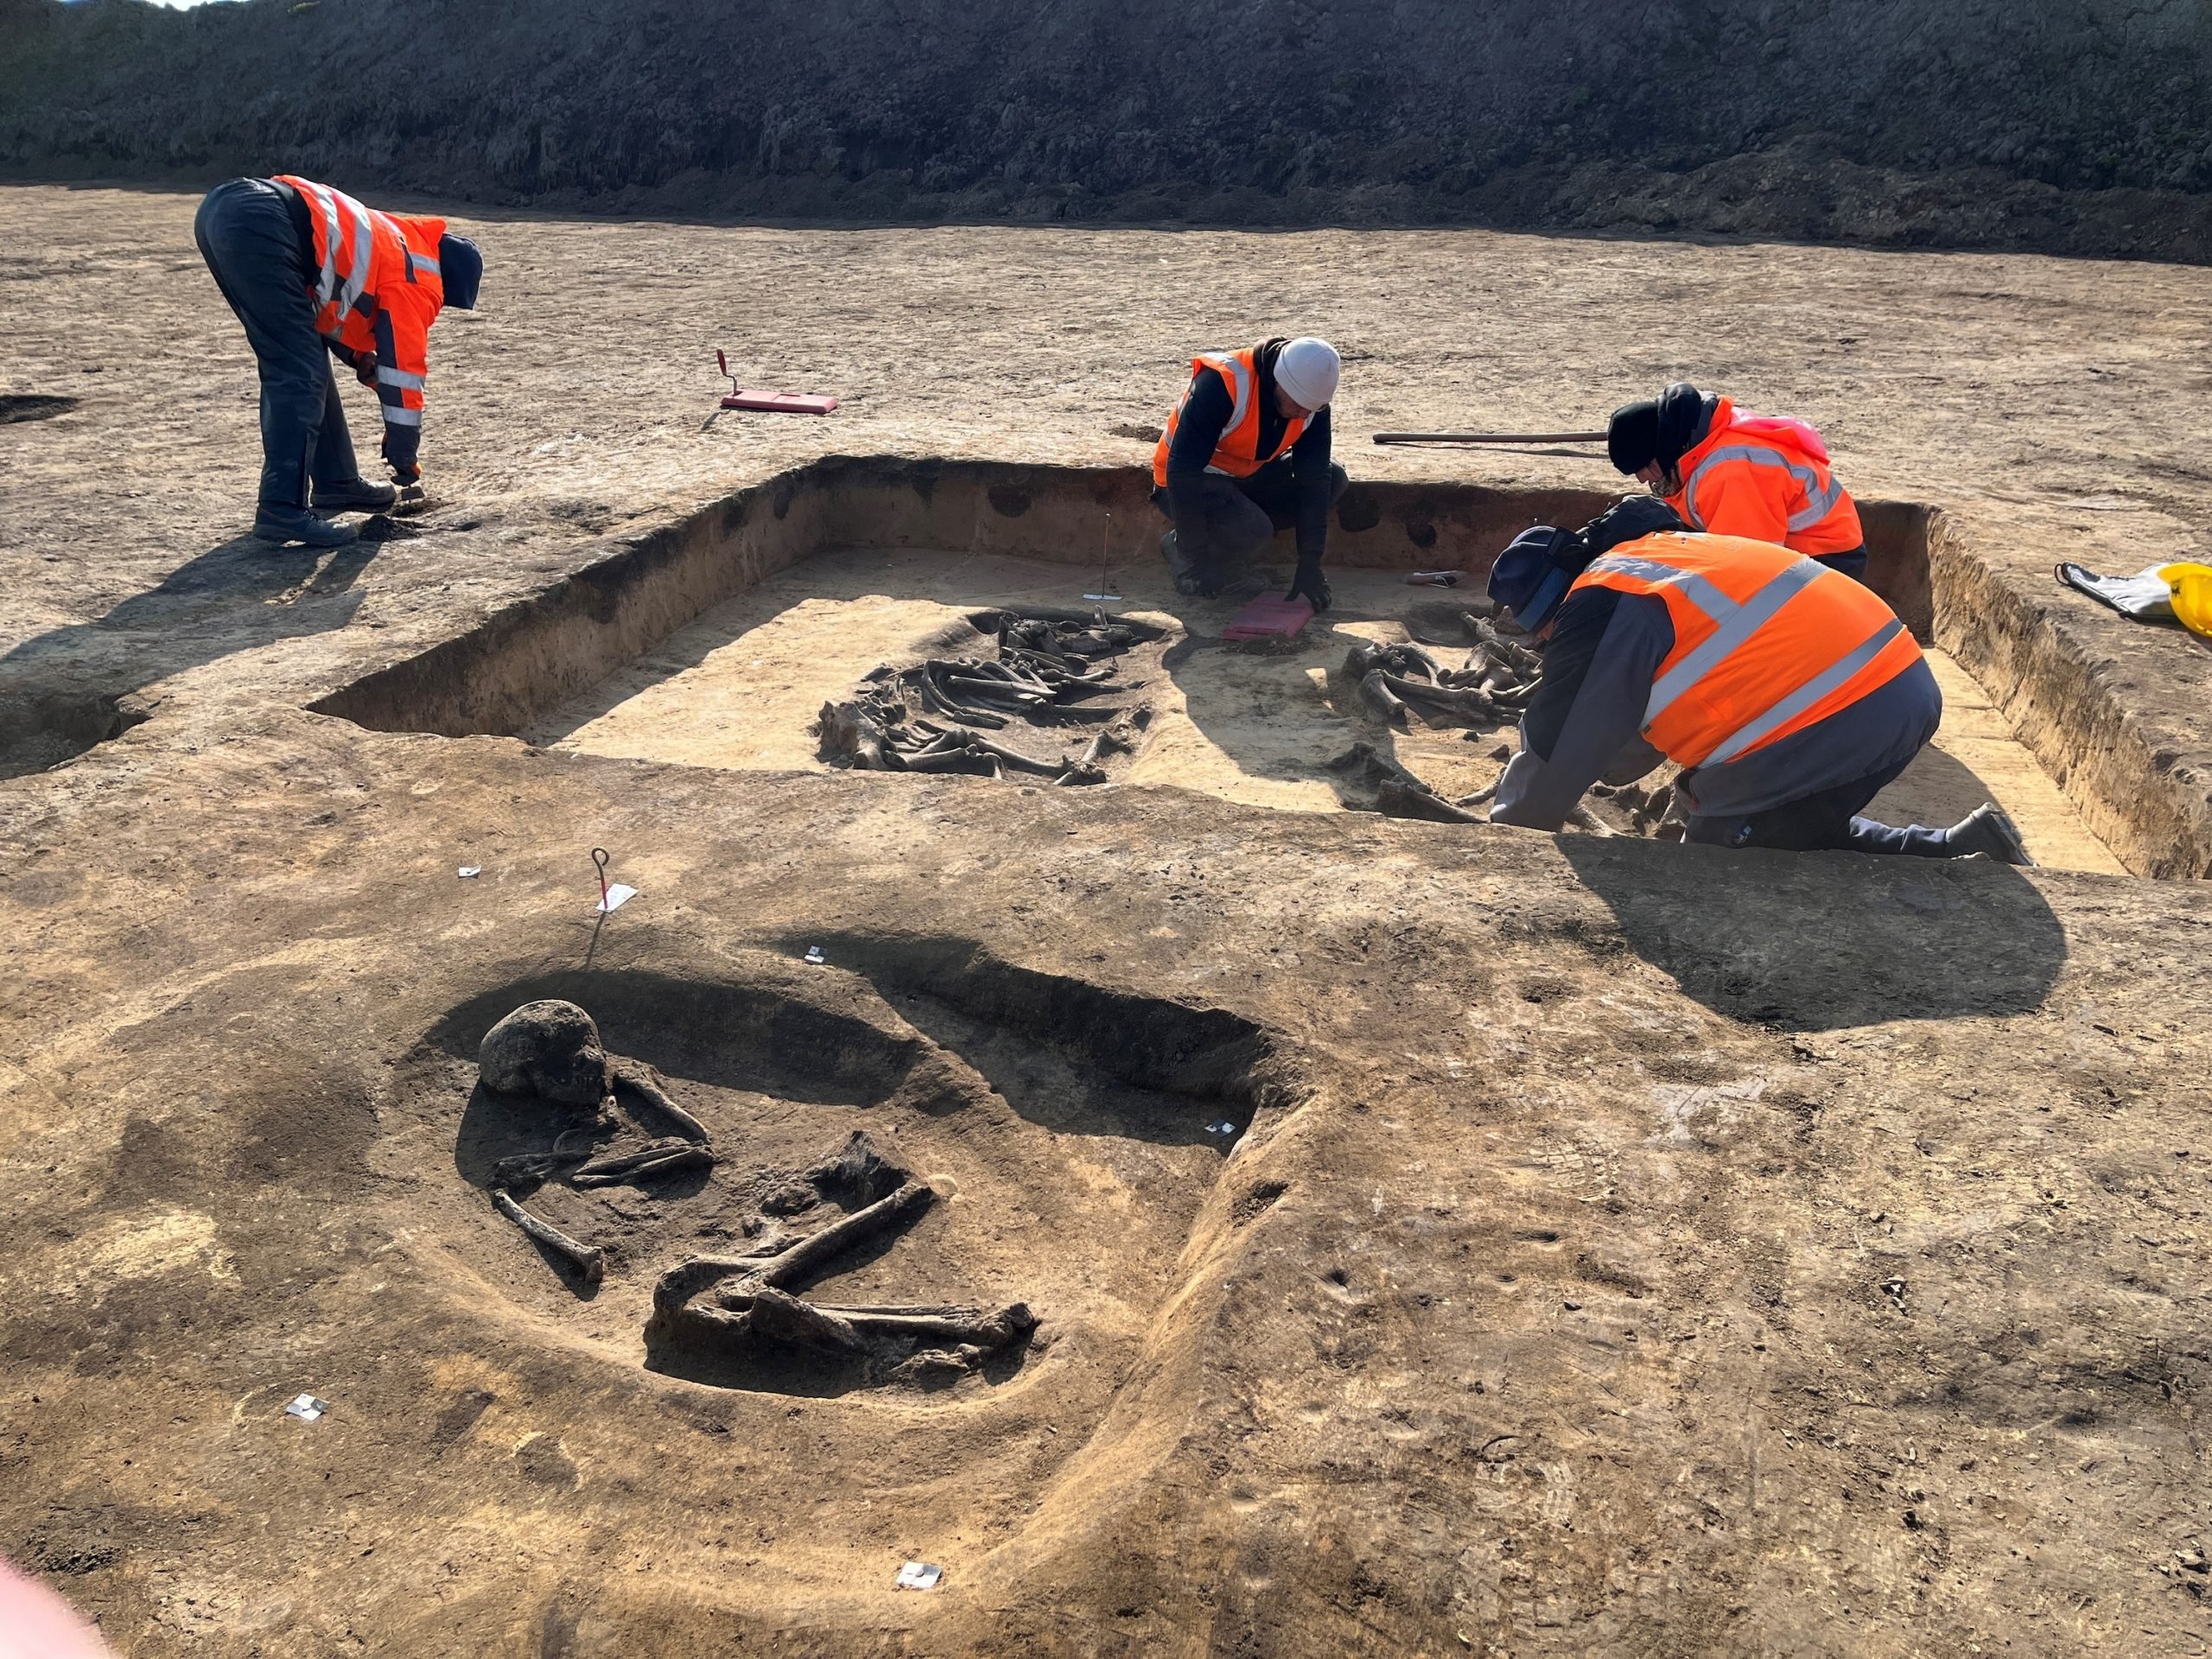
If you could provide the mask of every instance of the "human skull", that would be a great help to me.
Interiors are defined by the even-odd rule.
[[[554,1103],[576,1107],[598,1107],[612,1090],[612,1069],[591,1016],[580,1007],[566,1001],[546,999],[525,1003],[499,1021],[485,1037],[480,1049],[480,1077],[485,1087],[500,1094],[533,1094]]]

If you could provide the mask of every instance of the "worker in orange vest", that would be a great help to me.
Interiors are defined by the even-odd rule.
[[[446,304],[473,309],[481,276],[482,257],[472,240],[448,232],[444,219],[375,212],[334,188],[293,175],[231,181],[207,193],[195,218],[195,239],[220,290],[244,327],[258,363],[264,464],[253,534],[266,540],[329,548],[355,540],[357,531],[321,516],[331,512],[387,511],[397,501],[396,487],[361,479],[329,359],[334,355],[378,396],[385,425],[381,452],[397,486],[420,484],[419,448],[429,327]]]
[[[1668,386],[1658,399],[1630,403],[1616,410],[1609,422],[1608,449],[1616,469],[1649,486],[1692,530],[1769,542],[1810,556],[1855,579],[1863,579],[1867,560],[1856,505],[1831,473],[1827,449],[1817,431],[1802,421],[1739,412],[1731,400],[1679,382]]]
[[[1895,614],[1872,590],[1810,558],[1770,543],[1690,532],[1666,502],[1642,496],[1627,499],[1577,533],[1545,526],[1523,532],[1496,561],[1488,590],[1542,646],[1542,674],[1490,814],[1493,822],[1556,830],[1592,784],[1632,782],[1666,758],[1686,768],[1675,785],[1689,810],[1687,841],[1787,850],[1847,849],[1949,858],[1980,853],[2015,865],[2031,862],[2008,815],[1986,804],[1950,829],[1895,828],[1858,815],[1935,734],[1942,715],[1941,692],[1918,648]]]
[[[1330,407],[1340,379],[1341,361],[1335,349],[1321,340],[1272,338],[1249,350],[1203,353],[1192,359],[1192,376],[1154,448],[1153,501],[1173,523],[1160,545],[1181,593],[1211,598],[1230,588],[1276,532],[1294,529],[1297,565],[1287,598],[1306,598],[1317,612],[1328,608],[1332,594],[1322,570],[1329,511],[1348,486],[1346,471],[1332,461]]]

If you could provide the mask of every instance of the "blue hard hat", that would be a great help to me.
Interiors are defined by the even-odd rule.
[[[1571,532],[1554,526],[1538,526],[1522,532],[1497,558],[1486,585],[1489,596],[1512,613],[1516,624],[1533,634],[1548,620],[1573,579],[1557,557],[1573,539]]]

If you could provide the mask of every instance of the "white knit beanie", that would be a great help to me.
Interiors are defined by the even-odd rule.
[[[1338,352],[1325,341],[1315,338],[1303,337],[1289,340],[1281,350],[1274,368],[1276,385],[1295,402],[1310,410],[1318,410],[1331,404],[1338,387],[1342,366]]]

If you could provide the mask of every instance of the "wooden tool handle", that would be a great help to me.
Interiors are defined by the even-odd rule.
[[[1372,435],[1376,444],[1405,444],[1425,443],[1474,445],[1516,445],[1563,442],[1580,443],[1605,443],[1609,434],[1602,432],[1548,434],[1381,432]]]

